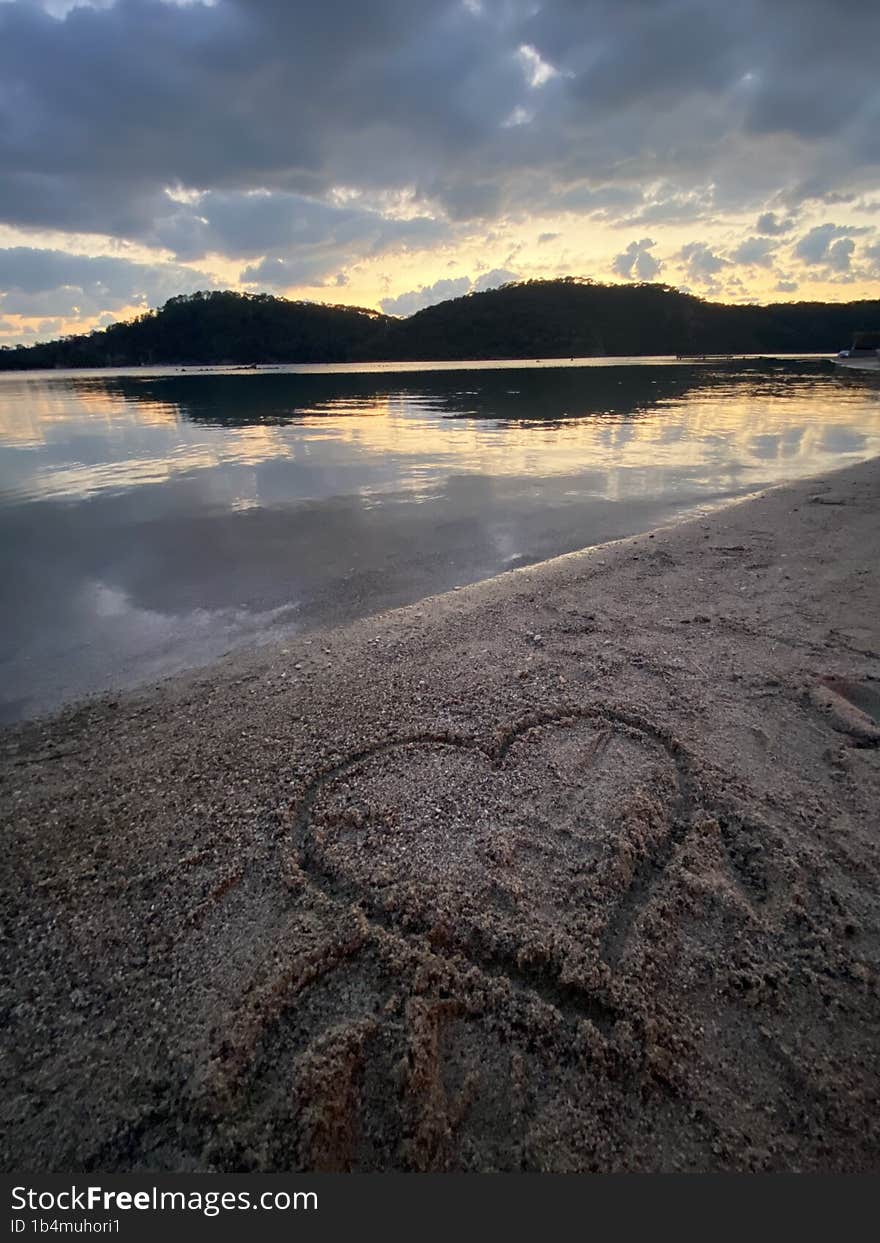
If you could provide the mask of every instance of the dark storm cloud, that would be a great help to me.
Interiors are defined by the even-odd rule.
[[[278,257],[267,256],[258,263],[247,266],[239,273],[239,279],[242,284],[256,286],[262,289],[271,288],[283,289],[296,285],[322,285],[326,274],[327,261],[323,259],[316,262],[306,259],[288,260]]]
[[[467,223],[508,211],[567,210],[633,226],[718,216],[731,209],[761,212],[759,231],[774,235],[783,221],[767,208],[860,193],[875,186],[880,165],[879,4],[854,0],[842,10],[831,0],[556,0],[483,0],[481,5],[454,0],[324,0],[316,5],[283,0],[218,0],[213,4],[131,0],[50,13],[36,0],[0,2],[0,220],[20,226],[104,233],[160,245],[186,261],[214,252],[242,259],[252,271],[325,279],[357,257],[436,241]],[[406,189],[428,206],[419,220],[390,219],[383,194]],[[332,188],[351,187],[365,195],[361,203],[341,201]],[[642,250],[627,271],[658,263]],[[173,202],[175,187],[203,192]]]
[[[350,250],[366,253],[379,253],[393,246],[427,246],[449,234],[444,222],[424,216],[398,220],[364,207],[323,203],[290,193],[207,192],[190,206],[168,200],[168,214],[157,219],[151,239],[173,251],[180,260],[202,259],[207,253],[217,252],[241,258],[291,250],[304,251],[317,247],[333,247],[338,253]]]
[[[592,186],[584,182],[576,182],[558,193],[553,206],[561,210],[602,216],[611,219],[617,218],[622,210],[633,208],[642,203],[644,195],[637,186],[612,185]]]
[[[522,93],[523,70],[513,56],[492,56],[493,26],[475,20],[459,5],[433,0],[324,1],[319,5],[292,5],[283,0],[220,0],[214,5],[172,5],[153,0],[118,0],[110,9],[74,8],[59,22],[34,3],[19,0],[0,6],[0,107],[3,117],[0,151],[7,173],[3,214],[25,224],[34,218],[71,228],[148,227],[165,184],[231,190],[261,187],[320,195],[339,180],[377,188],[410,182],[413,170],[433,171],[438,157],[449,163],[458,149],[472,147],[487,125],[500,124]],[[60,194],[61,183],[80,188],[109,180],[128,191],[130,202],[103,213],[99,196]]]
[[[209,287],[213,282],[206,274],[173,264],[143,264],[116,257],[88,257],[55,250],[20,247],[0,249],[0,291],[0,309],[4,314],[35,315],[91,315],[125,305],[156,304],[178,293]]]
[[[618,219],[616,223],[621,227],[631,227],[643,224],[678,224],[691,222],[705,217],[711,213],[713,206],[713,196],[711,191],[703,192],[678,193],[671,187],[665,186],[653,193],[650,199],[646,199],[636,212]]]

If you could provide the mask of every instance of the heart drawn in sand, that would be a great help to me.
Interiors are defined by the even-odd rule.
[[[296,833],[303,863],[324,889],[361,906],[372,916],[399,929],[425,933],[436,945],[475,957],[496,957],[500,950],[520,959],[573,947],[604,946],[606,960],[619,958],[627,930],[618,917],[622,898],[638,886],[640,868],[659,872],[689,827],[688,764],[681,748],[653,727],[598,710],[521,724],[493,749],[470,740],[426,736],[384,744],[348,760],[316,779],[300,807]],[[628,925],[639,914],[634,905],[622,921]]]

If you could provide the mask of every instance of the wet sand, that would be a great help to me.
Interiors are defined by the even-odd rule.
[[[103,700],[2,734],[4,967],[3,1166],[31,1170],[855,1171],[880,1169],[877,808],[880,804],[880,459],[721,510],[706,518],[562,558],[276,649],[263,648],[140,692]]]

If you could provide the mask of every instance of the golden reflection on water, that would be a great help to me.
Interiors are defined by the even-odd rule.
[[[312,624],[333,624],[576,548],[633,533],[777,481],[807,475],[880,453],[880,387],[837,381],[820,368],[687,369],[647,363],[553,373],[552,369],[462,373],[361,376],[336,372],[295,375],[0,376],[0,542],[8,600],[0,615],[0,646],[8,650],[0,696],[0,718],[34,715],[87,692],[140,681],[213,659],[242,642]]]
[[[245,389],[236,423],[204,417],[195,422],[178,402],[122,394],[110,385],[39,378],[4,378],[0,386],[0,450],[4,451],[1,487],[10,499],[78,499],[109,491],[117,492],[217,470],[237,470],[241,477],[222,494],[230,509],[261,505],[258,466],[272,462],[303,467],[286,500],[332,495],[334,469],[361,464],[366,478],[348,488],[368,498],[403,490],[411,501],[433,494],[448,476],[466,474],[525,479],[586,477],[573,493],[617,499],[656,492],[658,471],[687,477],[691,484],[722,489],[804,476],[880,453],[880,394],[876,389],[807,376],[757,383],[754,376],[690,388],[682,397],[663,398],[625,413],[593,412],[580,417],[530,418],[526,401],[518,418],[461,418],[480,381],[470,376],[458,391],[331,397],[298,410],[282,411],[270,423],[250,420]]]
[[[108,435],[126,424],[130,427],[175,427],[181,416],[175,404],[153,402],[131,407],[101,388],[83,388],[77,391],[74,410],[69,388],[41,380],[14,381],[6,375],[0,384],[0,443],[19,448],[35,448],[48,443],[57,433],[69,428],[74,417],[87,417],[93,430],[103,429]]]

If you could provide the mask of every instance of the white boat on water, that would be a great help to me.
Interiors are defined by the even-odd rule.
[[[836,365],[850,370],[869,371],[880,371],[880,332],[859,332],[854,334],[853,343],[849,349],[840,351],[835,360]]]

